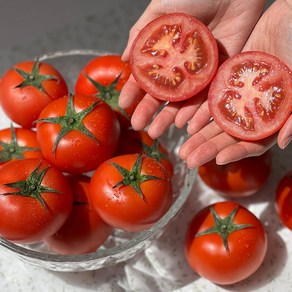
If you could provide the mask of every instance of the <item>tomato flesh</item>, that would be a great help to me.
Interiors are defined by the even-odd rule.
[[[235,137],[245,140],[258,140],[271,135],[277,131],[284,123],[290,115],[292,108],[292,73],[288,67],[277,58],[269,54],[262,52],[254,52],[250,51],[239,54],[227,60],[220,67],[216,76],[210,86],[208,99],[210,112],[217,124],[226,132]]]
[[[139,34],[132,45],[130,57],[130,64],[133,75],[140,86],[147,92],[158,99],[170,101],[178,101],[187,99],[195,95],[209,84],[214,76],[218,65],[218,50],[216,42],[212,34],[205,25],[195,18],[191,16],[181,13],[171,13],[160,17],[149,23]]]

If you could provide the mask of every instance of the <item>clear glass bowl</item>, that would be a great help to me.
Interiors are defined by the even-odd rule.
[[[106,266],[116,264],[128,260],[151,245],[151,242],[160,236],[167,226],[181,209],[190,193],[197,176],[197,172],[189,170],[186,165],[178,156],[178,150],[185,138],[185,131],[172,127],[163,135],[162,140],[169,150],[171,159],[175,166],[175,171],[173,179],[173,186],[174,198],[172,206],[169,210],[157,223],[147,230],[139,233],[132,233],[114,229],[107,241],[95,252],[81,255],[60,255],[53,253],[42,243],[30,245],[19,245],[8,241],[0,237],[0,246],[8,250],[25,262],[51,270],[58,271],[76,271],[95,270]],[[53,65],[62,74],[66,81],[71,92],[74,92],[74,84],[80,71],[94,56],[110,54],[111,53],[92,50],[72,50],[51,53],[40,57],[40,60]],[[2,112],[0,127],[9,127],[10,122]]]

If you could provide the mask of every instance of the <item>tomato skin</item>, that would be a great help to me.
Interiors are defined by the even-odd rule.
[[[20,128],[14,128],[17,141],[17,145],[21,147],[26,147],[33,148],[35,149],[31,149],[23,150],[22,153],[23,159],[28,158],[43,158],[43,156],[38,144],[36,136],[36,132],[30,129]],[[0,130],[0,141],[6,143],[4,144],[8,144],[11,143],[12,139],[12,132],[11,128],[7,128]],[[1,159],[3,156],[1,153],[1,151],[4,151],[3,146],[0,145],[0,157]],[[3,163],[8,162],[8,160],[4,160],[2,163],[0,159],[0,166]],[[10,149],[12,153],[11,155],[13,155],[14,150]],[[13,157],[12,157],[12,159],[17,159]]]
[[[81,254],[93,252],[107,239],[113,229],[102,220],[94,209],[89,199],[89,191],[90,177],[83,175],[70,175],[67,176],[73,191],[73,206],[70,214],[67,220],[57,232],[51,236],[46,238],[45,241],[51,250],[60,254]]]
[[[45,80],[42,83],[45,93],[31,85],[21,88],[17,87],[25,80],[14,68],[9,69],[2,77],[0,81],[0,102],[3,110],[10,119],[19,125],[25,128],[31,128],[36,126],[33,123],[38,117],[44,107],[53,100],[62,97],[68,93],[67,85],[64,79],[58,71],[52,65],[40,61],[39,66],[39,74],[46,75],[52,75],[57,79]],[[13,66],[29,73],[31,72],[35,61],[24,61]]]
[[[208,103],[210,112],[215,121],[224,131],[233,136],[242,140],[252,141],[256,141],[270,136],[279,130],[291,114],[292,108],[292,71],[280,60],[276,57],[267,53],[258,51],[246,51],[238,54],[228,59],[219,67],[216,75],[210,85],[208,96]]]
[[[73,96],[73,102],[76,112],[81,112],[96,102],[100,102],[88,115],[83,118],[82,123],[92,134],[97,139],[95,140],[79,131],[73,130],[64,135],[58,144],[54,154],[53,149],[56,138],[61,129],[61,125],[42,121],[37,123],[37,139],[45,158],[54,165],[65,172],[78,174],[88,172],[93,170],[101,163],[113,155],[116,149],[118,143],[120,132],[120,127],[116,116],[112,109],[103,101],[91,96],[77,94]],[[65,96],[50,103],[41,113],[39,119],[54,117],[60,117],[65,115],[69,97]]]
[[[18,243],[35,243],[40,241],[56,232],[64,223],[68,217],[72,207],[72,191],[67,179],[57,168],[50,166],[48,162],[44,160],[36,158],[30,158],[21,160],[13,160],[3,165],[0,169],[0,235],[9,240]],[[16,189],[5,185],[5,184],[23,180],[26,180],[28,176],[40,163],[40,170],[49,167],[43,178],[41,185],[56,190],[61,193],[51,192],[42,192],[41,196],[45,202],[46,208],[36,199],[28,196],[12,195],[3,195],[8,192],[15,192]]]
[[[277,213],[283,225],[292,230],[292,171],[288,171],[288,172],[284,174],[278,183],[276,190],[275,205]]]
[[[90,185],[90,198],[96,210],[103,220],[113,227],[125,230],[130,232],[134,232],[144,230],[150,227],[156,222],[167,212],[171,205],[172,201],[172,188],[171,181],[164,167],[154,159],[143,156],[141,174],[148,174],[156,176],[162,179],[143,181],[140,185],[145,201],[130,185],[113,187],[124,178],[117,169],[109,163],[113,162],[129,170],[133,167],[139,154],[128,154],[114,157],[104,162],[97,168],[92,177]]]
[[[182,13],[171,13],[161,16],[148,23],[139,33],[133,42],[130,53],[130,62],[132,73],[140,87],[152,96],[163,101],[178,101],[185,100],[194,96],[208,86],[215,75],[218,65],[218,49],[216,41],[210,30],[200,21],[193,16]]]
[[[185,252],[188,263],[193,270],[201,276],[217,284],[226,285],[235,283],[245,279],[254,273],[261,265],[265,257],[267,249],[267,239],[265,231],[261,223],[254,214],[244,207],[234,202],[229,201],[225,202],[219,202],[209,206],[204,208],[195,215],[191,221],[186,234],[185,245]],[[223,244],[222,239],[218,234],[212,234],[195,237],[198,232],[214,226],[214,220],[210,211],[210,206],[212,206],[220,217],[225,218],[238,206],[238,210],[233,221],[237,224],[251,224],[253,227],[238,230],[229,234],[228,241],[229,252],[227,252]]]
[[[269,178],[271,171],[272,163],[271,156],[271,152],[268,151],[259,156],[245,158],[238,161],[232,162],[225,165],[217,165],[215,159],[199,167],[198,172],[199,176],[205,184],[225,197],[235,198],[251,196],[260,190]]]
[[[143,149],[143,144],[149,147],[153,147],[154,142],[155,140],[150,137],[147,131],[143,130],[137,131],[132,128],[125,128],[127,129],[122,129],[116,153],[117,157],[119,155],[135,153],[142,153],[147,154],[144,148]],[[157,153],[151,153],[150,156],[153,154],[159,156],[158,158],[154,157],[153,158],[160,162],[166,169],[171,178],[174,174],[174,167],[172,162],[170,159],[169,154],[167,150],[161,142],[157,140],[158,144],[158,149],[153,151]]]

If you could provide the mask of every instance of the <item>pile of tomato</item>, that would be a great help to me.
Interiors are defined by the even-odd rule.
[[[17,63],[4,74],[0,83],[0,101],[2,109],[11,121],[11,127],[0,130],[0,235],[13,242],[30,244],[44,241],[52,251],[62,254],[75,254],[92,252],[99,248],[112,232],[113,227],[130,232],[135,232],[147,229],[161,218],[168,210],[172,203],[172,179],[174,168],[167,151],[160,141],[152,139],[145,131],[134,131],[130,126],[130,118],[135,106],[124,110],[117,105],[120,91],[130,75],[129,63],[122,62],[119,55],[96,56],[83,67],[76,81],[74,93],[68,91],[67,83],[55,67],[39,60]]]

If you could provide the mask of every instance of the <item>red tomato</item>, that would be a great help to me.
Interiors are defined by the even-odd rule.
[[[269,54],[262,52],[251,51],[241,53],[230,58],[219,67],[217,74],[210,86],[208,97],[209,107],[211,114],[218,125],[225,131],[233,136],[243,140],[257,140],[262,139],[271,135],[280,129],[290,115],[292,110],[292,72],[281,60]]]
[[[94,95],[102,99],[108,103],[116,113],[120,122],[122,127],[126,127],[130,125],[130,118],[142,96],[130,107],[125,109],[121,109],[118,104],[120,92],[123,86],[127,81],[131,73],[130,67],[128,62],[123,62],[120,55],[102,55],[94,58],[87,63],[78,76],[75,86],[75,92],[78,94]]]
[[[277,186],[276,191],[276,209],[280,219],[283,224],[287,227],[292,230],[292,171],[288,171],[280,180]]]
[[[70,176],[68,178],[73,191],[73,208],[67,220],[61,228],[53,235],[44,240],[51,250],[61,254],[80,254],[93,252],[107,239],[113,229],[102,220],[93,207],[89,199],[89,191],[90,177],[82,175]]]
[[[172,13],[158,17],[143,28],[135,39],[130,51],[130,64],[133,75],[137,82],[146,92],[160,100],[171,101],[178,101],[187,99],[195,95],[206,87],[212,80],[216,72],[218,65],[218,48],[214,37],[207,27],[197,19],[192,16],[181,13]]]
[[[56,232],[64,223],[68,217],[72,207],[72,193],[71,188],[67,179],[57,168],[50,166],[47,161],[36,158],[30,158],[21,160],[13,160],[3,165],[0,169],[0,234],[8,240],[19,243],[34,243],[40,241]]]
[[[172,186],[171,181],[164,167],[157,161],[149,157],[136,154],[129,154],[111,158],[100,165],[96,170],[91,180],[90,187],[90,197],[95,209],[104,221],[110,225],[131,232],[140,231],[148,228],[156,222],[167,212],[171,205],[172,201]]]
[[[40,147],[45,158],[64,172],[75,173],[80,173],[92,171],[101,163],[112,156],[116,149],[118,143],[120,132],[120,127],[116,116],[111,108],[103,101],[92,96],[80,95],[76,94],[63,97],[52,102],[41,112],[37,125],[37,137]]]
[[[26,128],[30,128],[34,126],[33,123],[38,117],[44,107],[53,100],[62,97],[68,93],[68,88],[61,74],[53,67],[49,64],[41,62],[37,61],[28,61],[16,64],[16,65],[5,73],[0,81],[0,102],[4,111],[11,120],[20,125]]]
[[[14,159],[37,158],[43,158],[43,156],[36,139],[36,132],[29,129],[19,128],[14,128],[12,124],[11,127],[0,130],[0,164],[7,162]]]
[[[268,179],[271,172],[271,154],[269,150],[267,152],[259,156],[245,158],[238,161],[232,162],[225,165],[217,165],[215,159],[199,167],[198,174],[205,184],[214,190],[227,197],[244,197],[252,195],[261,189]]]
[[[143,153],[148,156],[153,158],[162,164],[166,169],[170,177],[172,177],[174,173],[174,167],[171,161],[167,150],[158,139],[152,139],[149,135],[147,131],[143,130],[139,131],[135,131],[135,130],[131,128],[127,128],[122,130],[120,137],[119,143],[117,149],[116,155],[128,154],[135,153]]]
[[[201,276],[213,282],[221,285],[232,284],[247,278],[255,272],[261,265],[265,257],[267,249],[267,239],[265,231],[262,224],[256,216],[244,207],[234,202],[218,202],[203,209],[194,216],[187,230],[185,246],[186,258],[192,269]]]

